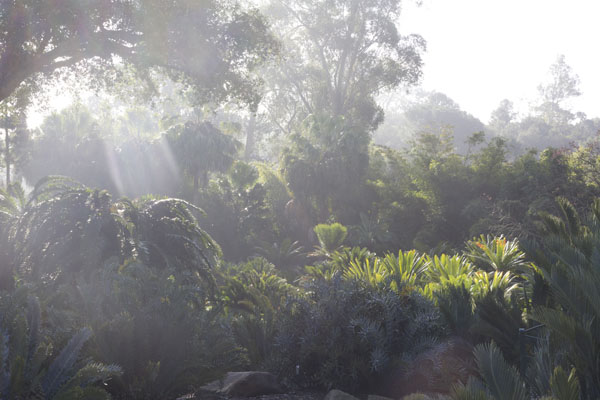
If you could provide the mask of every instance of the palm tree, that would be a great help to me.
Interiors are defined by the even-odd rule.
[[[60,177],[49,177],[41,180],[34,188],[21,215],[12,220],[14,227],[9,238],[15,250],[11,262],[22,278],[30,279],[34,282],[59,283],[87,277],[95,270],[114,258],[123,263],[128,260],[136,260],[158,269],[171,268],[176,272],[193,279],[212,281],[211,267],[215,265],[220,254],[220,248],[198,225],[195,215],[203,212],[187,202],[177,199],[158,199],[149,197],[135,201],[124,199],[114,202],[106,191],[88,188],[68,178]]]
[[[168,130],[165,135],[167,140],[181,167],[193,179],[194,196],[198,191],[200,184],[204,188],[208,183],[208,173],[212,171],[225,172],[230,168],[241,145],[236,139],[223,133],[208,122],[198,123],[188,122],[182,125],[178,125]]]

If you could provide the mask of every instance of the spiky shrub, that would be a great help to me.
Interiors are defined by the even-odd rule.
[[[92,335],[90,328],[83,328],[73,335],[60,352],[54,352],[52,343],[46,341],[41,331],[41,313],[39,303],[35,297],[28,296],[26,311],[21,305],[25,291],[21,290],[10,296],[4,294],[0,299],[2,314],[0,321],[0,398],[7,399],[33,398],[38,399],[110,399],[109,395],[101,386],[97,385],[121,374],[121,368],[115,365],[107,365],[80,358],[82,348]]]
[[[306,285],[306,297],[291,299],[280,315],[280,327],[274,343],[274,355],[270,361],[270,367],[289,382],[299,386],[327,389],[333,387],[348,390],[366,389],[384,370],[398,365],[412,352],[417,352],[441,332],[436,311],[431,303],[415,293],[400,295],[384,284],[380,287],[366,286],[352,280],[344,280],[337,274],[330,280],[316,280]]]

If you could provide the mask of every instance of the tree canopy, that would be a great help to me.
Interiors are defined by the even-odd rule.
[[[144,0],[140,1],[118,0],[69,0],[63,1],[7,0],[0,3],[0,100],[7,98],[24,82],[43,78],[67,68],[90,72],[95,76],[114,80],[117,76],[111,67],[120,64],[131,65],[143,73],[150,68],[157,68],[176,77],[184,77],[198,89],[198,98],[216,100],[235,98],[251,103],[256,101],[255,86],[258,80],[250,74],[252,69],[277,49],[277,44],[269,32],[266,20],[255,10],[242,8],[236,0],[213,0],[198,2],[179,0]]]
[[[349,1],[307,0],[282,1],[274,0],[267,12],[274,20],[274,24],[289,55],[281,67],[279,85],[275,87],[274,94],[281,105],[281,97],[292,96],[295,102],[283,102],[291,107],[287,114],[301,117],[308,114],[327,113],[333,116],[350,118],[364,130],[373,131],[382,120],[383,115],[374,98],[381,91],[403,85],[411,86],[421,78],[422,54],[426,42],[418,35],[403,36],[399,33],[396,22],[401,10],[401,2],[397,0],[353,0]]]

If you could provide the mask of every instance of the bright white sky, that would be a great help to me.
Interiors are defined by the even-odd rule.
[[[598,48],[600,35],[600,1],[596,0],[424,0],[421,7],[414,6],[412,0],[406,0],[399,28],[404,33],[419,33],[428,41],[428,47],[424,59],[425,63],[423,89],[440,91],[453,99],[466,111],[487,123],[491,113],[504,98],[511,100],[523,110],[537,95],[537,86],[545,80],[550,66],[559,54],[564,54],[566,61],[580,78],[583,95],[571,103],[573,110],[585,112],[590,117],[600,116],[600,52]]]
[[[406,0],[400,26],[402,33],[420,33],[428,42],[424,70],[423,89],[441,91],[458,102],[462,109],[487,122],[491,113],[504,98],[511,99],[522,112],[537,96],[536,88],[546,78],[549,67],[559,54],[564,54],[567,62],[580,77],[583,95],[571,103],[573,110],[585,112],[590,117],[600,117],[600,52],[598,48],[600,33],[600,1],[596,0],[423,0],[423,6],[414,6],[414,0]],[[56,96],[51,108],[64,108],[71,100],[70,96]],[[37,114],[30,117],[30,125],[37,125],[41,122],[42,116]]]

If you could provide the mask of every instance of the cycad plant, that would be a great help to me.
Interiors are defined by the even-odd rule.
[[[508,363],[495,343],[480,344],[475,348],[474,353],[480,377],[472,377],[466,385],[457,385],[450,399],[457,400],[527,400],[532,398],[528,391],[524,381],[515,367]],[[545,393],[546,396],[540,398],[548,400],[580,400],[580,388],[578,379],[574,371],[567,373],[559,366],[553,370],[549,385],[549,393]]]
[[[400,250],[397,255],[389,253],[382,257],[351,260],[349,264],[342,269],[343,275],[346,279],[351,279],[363,284],[367,284],[372,286],[385,285],[394,291],[398,292],[401,288],[404,290],[416,290],[417,285],[420,284],[424,273],[427,267],[427,260],[425,256],[418,253],[414,250],[404,252]]]
[[[551,301],[534,309],[531,316],[546,326],[553,339],[559,341],[562,347],[567,349],[569,363],[575,368],[580,383],[583,397],[587,399],[596,399],[600,397],[600,198],[594,202],[587,218],[582,220],[575,209],[567,200],[559,198],[558,203],[562,216],[558,217],[547,214],[541,215],[543,224],[541,243],[530,244],[530,253],[550,287]]]
[[[314,231],[317,237],[319,244],[312,255],[319,256],[330,257],[336,251],[341,249],[344,241],[345,241],[348,232],[346,227],[339,223],[335,223],[331,224],[319,224],[314,227]]]
[[[160,199],[149,197],[134,201],[124,199],[114,202],[107,192],[87,188],[67,178],[50,177],[38,183],[31,194],[23,212],[14,219],[8,240],[15,249],[10,260],[19,284],[29,286],[47,307],[51,328],[57,331],[75,326],[92,326],[96,336],[89,350],[105,363],[117,363],[125,369],[123,375],[109,383],[108,390],[134,398],[148,399],[174,397],[209,379],[216,379],[222,370],[238,364],[233,343],[225,333],[218,310],[213,270],[220,258],[220,248],[198,225],[196,217],[201,211],[185,201],[174,199]]]
[[[441,335],[442,331],[438,321],[438,314],[433,304],[414,291],[392,291],[388,285],[375,287],[352,280],[348,280],[337,274],[330,280],[316,280],[308,282],[304,288],[306,295],[290,300],[279,315],[279,329],[274,341],[274,350],[270,359],[270,367],[289,382],[307,388],[354,390],[367,390],[380,374],[401,363],[425,348]]]
[[[82,399],[110,399],[108,393],[98,384],[121,374],[121,369],[115,365],[105,365],[91,361],[80,360],[80,353],[83,346],[90,338],[92,334],[91,329],[83,328],[73,335],[66,345],[57,355],[53,353],[53,345],[44,342],[41,330],[41,315],[39,303],[36,298],[30,297],[24,319],[23,311],[14,310],[16,298],[22,297],[22,293],[11,300],[3,299],[2,309],[3,313],[0,325],[0,398],[5,399]]]
[[[448,288],[463,288],[470,292],[473,285],[473,276],[475,269],[472,263],[465,257],[459,255],[449,256],[445,254],[441,254],[440,256],[436,255],[428,260],[425,273],[426,277],[426,283],[423,288],[423,292],[430,298],[435,299],[435,294],[444,291]]]
[[[517,272],[525,268],[527,263],[524,252],[520,250],[518,240],[507,240],[504,236],[496,237],[482,235],[478,238],[474,238],[466,243],[467,250],[466,255],[471,261],[482,269],[489,271],[508,271]]]
[[[15,244],[12,239],[14,235],[15,222],[20,216],[24,210],[27,201],[24,191],[21,185],[17,183],[13,183],[4,189],[0,187],[0,289],[12,289],[14,282],[14,266],[13,262],[14,256]]]
[[[95,336],[89,350],[98,359],[107,363],[117,363],[123,368],[124,374],[108,383],[107,390],[118,397],[148,400],[174,398],[189,393],[192,387],[196,387],[218,378],[226,371],[241,368],[241,359],[219,308],[209,290],[183,276],[178,275],[174,267],[158,269],[136,261],[129,261],[121,265],[116,259],[96,271],[88,282],[80,280],[75,288],[65,285],[60,288],[58,297],[46,300],[56,309],[71,310],[79,319],[83,318],[94,330]]]
[[[260,368],[272,350],[272,343],[277,330],[277,318],[288,298],[298,294],[298,289],[287,283],[285,279],[278,275],[275,267],[264,259],[260,258],[255,258],[244,264],[231,266],[227,269],[220,271],[220,282],[221,300],[224,310],[230,319],[234,339],[244,350],[250,368]]]
[[[299,267],[299,265],[304,257],[303,248],[298,241],[293,241],[289,238],[285,238],[280,242],[275,242],[271,243],[264,241],[262,242],[261,246],[256,249],[259,255],[264,257],[272,263],[282,272],[290,277],[297,276]]]
[[[76,182],[64,177],[48,177],[38,182],[30,196],[23,213],[13,221],[14,227],[9,240],[15,248],[11,262],[21,278],[32,283],[59,284],[66,282],[73,283],[77,278],[86,277],[115,256],[120,262],[135,259],[155,268],[172,268],[175,272],[192,280],[209,282],[213,279],[210,270],[220,254],[220,248],[198,225],[195,215],[202,212],[186,201],[175,199],[158,199],[150,197],[135,201],[124,199],[114,202],[106,191],[87,188]]]

